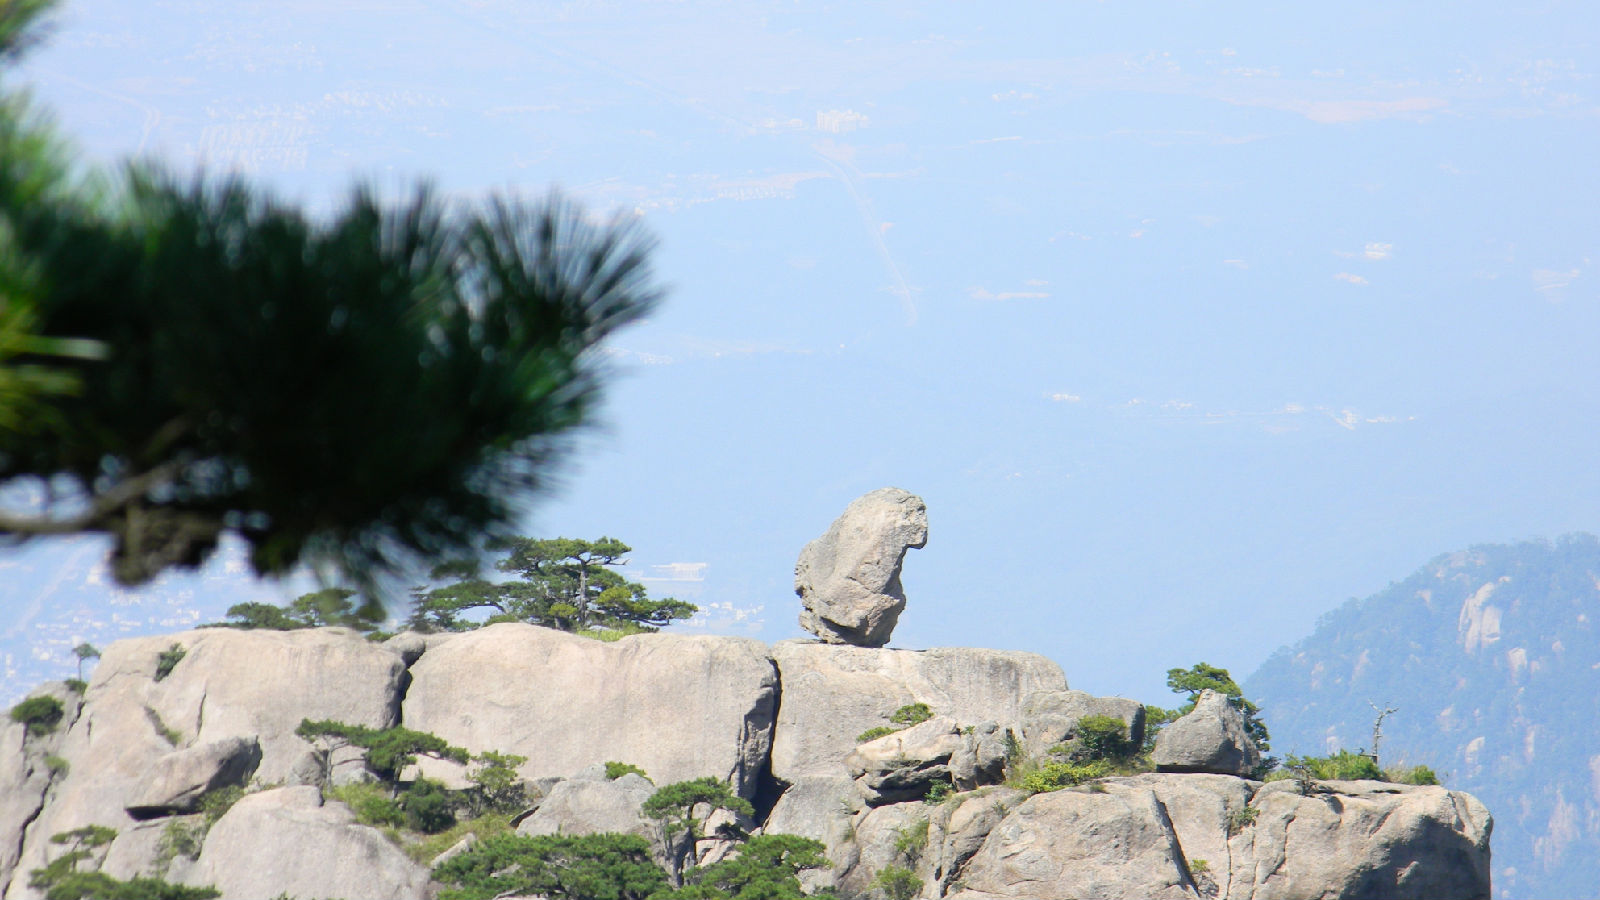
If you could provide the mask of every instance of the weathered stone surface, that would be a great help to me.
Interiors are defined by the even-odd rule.
[[[939,885],[941,892],[947,890],[982,846],[991,831],[1004,819],[1005,815],[1029,795],[1000,785],[957,795],[935,807],[932,813],[929,853],[930,883]]]
[[[859,745],[846,757],[846,764],[862,797],[872,806],[922,799],[935,784],[953,785],[964,790],[999,780],[1005,759],[1004,742],[995,737],[997,730],[995,723],[986,723],[981,735],[976,727],[965,728],[949,716],[936,716],[922,723]]]
[[[111,644],[95,667],[80,714],[60,741],[58,753],[71,767],[54,787],[50,801],[28,829],[16,870],[24,873],[47,862],[53,834],[92,824],[122,829],[134,823],[125,808],[139,798],[149,774],[160,760],[179,749],[240,737],[258,739],[262,759],[254,775],[267,783],[287,781],[312,748],[292,732],[302,719],[331,719],[378,728],[395,725],[404,667],[398,656],[348,629],[313,629],[283,632],[215,628],[120,641]],[[159,655],[176,643],[186,654],[162,681],[155,678]]]
[[[522,821],[517,830],[520,835],[570,834],[581,835],[608,832],[625,833],[654,838],[656,829],[640,815],[643,804],[657,789],[648,779],[630,773],[616,779],[577,777],[556,784],[531,816]]]
[[[608,782],[602,762],[618,759],[644,767],[660,783],[705,775],[729,776],[751,797],[770,741],[775,784],[784,788],[762,829],[822,839],[835,868],[801,875],[809,888],[835,884],[847,895],[872,893],[871,880],[887,865],[909,866],[926,884],[924,896],[1033,898],[1197,895],[1203,898],[1488,897],[1491,818],[1474,798],[1442,789],[1371,782],[1324,782],[1313,796],[1301,796],[1294,782],[1260,783],[1225,774],[1151,773],[1030,797],[998,785],[959,793],[940,804],[885,801],[922,794],[935,779],[967,786],[996,778],[1008,730],[1043,748],[1068,736],[1084,714],[1117,715],[1134,725],[1132,703],[1069,692],[1055,664],[1030,654],[958,649],[915,652],[795,642],[766,649],[751,641],[648,635],[609,645],[525,626],[500,626],[425,644],[415,668],[432,668],[411,725],[471,748],[545,756],[534,770],[538,808],[516,818],[522,834],[630,831],[658,841],[657,828],[638,813],[656,785],[634,775]],[[288,760],[313,784],[359,764],[353,751],[319,757],[291,733],[302,717],[354,720],[375,728],[394,723],[389,678],[404,657],[346,632],[255,633],[209,630],[112,645],[82,703],[62,685],[47,688],[67,709],[57,733],[23,739],[22,727],[0,717],[0,897],[35,898],[25,874],[61,852],[48,836],[91,823],[117,828],[102,869],[118,879],[151,874],[184,884],[216,884],[228,896],[426,896],[426,871],[309,785],[249,795],[215,825],[197,860],[162,852],[169,826],[199,825],[202,817],[164,814],[192,808],[204,790],[245,780],[253,758]],[[936,718],[858,748],[854,737],[914,701],[929,704]],[[240,685],[234,653],[260,651],[249,678],[280,681],[272,703]],[[189,646],[189,655],[161,682],[154,681],[155,655],[175,641]],[[704,862],[730,853],[732,842],[707,838],[696,846]],[[1222,724],[1233,709],[1211,694],[1198,703]],[[780,720],[772,724],[776,667],[784,676]],[[847,761],[872,788],[870,808],[852,780]],[[658,855],[687,852],[688,841],[678,841]],[[134,822],[127,809],[164,818]]]
[[[1066,678],[1056,664],[1041,656],[1025,652],[962,648],[943,648],[920,651],[864,648],[787,640],[774,645],[771,651],[781,673],[783,694],[772,744],[772,770],[778,778],[791,782],[808,775],[835,777],[846,773],[844,759],[856,748],[858,735],[875,726],[886,725],[897,708],[919,701],[928,704],[933,712],[965,724],[996,722],[1001,740],[1007,728],[1021,732],[1022,698],[1038,690],[1066,690]]]
[[[659,785],[708,775],[730,780],[741,796],[751,797],[770,746],[778,676],[764,644],[747,638],[650,634],[607,643],[530,625],[507,622],[464,633],[429,649],[411,669],[413,680],[403,705],[406,726],[433,733],[476,754],[491,750],[528,757],[520,772],[527,779],[566,775],[595,763],[614,759],[642,767]]]
[[[931,831],[932,808],[921,802],[912,802],[873,807],[855,820],[854,862],[836,873],[836,881],[843,894],[850,897],[879,896],[871,885],[876,874],[891,865],[910,869],[929,886],[932,882],[932,860],[927,847],[936,840]],[[934,896],[930,892],[919,896]]]
[[[963,727],[963,745],[952,758],[950,764],[953,785],[957,791],[969,791],[979,787],[998,783],[1004,779],[1007,751],[1006,733],[997,723],[990,721]]]
[[[835,886],[838,873],[848,870],[856,864],[859,854],[855,843],[853,819],[864,806],[852,779],[843,774],[800,777],[785,790],[767,817],[762,830],[768,834],[790,834],[822,841],[833,866],[831,870],[811,870],[801,873],[801,880],[808,890]]]
[[[965,889],[951,896],[966,898],[991,897],[1018,898],[1193,898],[1196,892],[1174,830],[1154,793],[1146,788],[1107,783],[1104,794],[1072,789],[1035,795],[1022,802],[992,830],[959,878]]]
[[[1036,692],[1027,696],[1023,705],[1021,737],[1026,752],[1034,756],[1041,756],[1054,746],[1075,736],[1077,724],[1083,718],[1100,715],[1121,719],[1128,726],[1131,742],[1137,747],[1144,739],[1145,715],[1143,704],[1131,699],[1095,697],[1083,691],[1061,690]]]
[[[1158,774],[1152,773],[1116,780],[1129,788],[1151,790],[1166,812],[1187,860],[1205,860],[1204,872],[1192,872],[1202,894],[1206,894],[1207,878],[1214,882],[1218,892],[1226,890],[1233,856],[1229,841],[1235,829],[1230,827],[1230,819],[1237,814],[1242,815],[1259,783],[1232,776],[1209,774]],[[1242,822],[1236,828],[1245,827]]]
[[[5,887],[16,868],[23,844],[24,828],[39,815],[49,784],[62,778],[66,773],[53,771],[45,758],[58,753],[67,732],[79,713],[81,699],[63,683],[51,682],[32,691],[23,699],[45,696],[54,697],[63,704],[63,717],[54,730],[44,735],[29,735],[26,725],[12,721],[8,716],[0,717],[0,895],[4,895]]]
[[[962,749],[964,742],[960,725],[948,716],[937,716],[922,723],[859,745],[846,757],[846,764],[863,798],[872,806],[922,799],[934,782],[951,783],[950,760]]]
[[[1435,786],[1410,786],[1368,781],[1322,783],[1329,793],[1301,797],[1291,780],[1266,784],[1250,802],[1259,812],[1255,822],[1229,841],[1232,855],[1229,896],[1268,900],[1308,897],[1379,897],[1403,900],[1443,897],[1485,900],[1491,896],[1489,840],[1493,825],[1489,812],[1472,796]]]
[[[382,642],[382,646],[399,656],[404,664],[408,667],[416,662],[426,650],[428,645],[428,636],[412,631],[407,631],[395,635]]]
[[[822,536],[806,545],[798,557],[795,574],[795,590],[802,600],[801,627],[828,642],[879,648],[888,642],[906,601],[899,576],[906,549],[924,547],[927,540],[926,506],[921,498],[896,488],[883,488],[856,498]]]
[[[201,797],[207,792],[229,786],[245,784],[261,762],[261,748],[255,736],[227,738],[173,752],[155,761],[145,780],[125,808],[129,815],[138,820],[198,811]]]
[[[198,843],[194,848],[195,856],[166,849],[174,837],[169,829],[180,828],[193,836],[204,833],[204,817],[196,815],[171,817],[137,823],[120,831],[108,847],[100,870],[117,879],[128,880],[137,877],[161,878],[173,883],[181,883],[192,875],[199,850]]]
[[[1222,693],[1207,690],[1201,692],[1192,711],[1164,728],[1158,734],[1151,758],[1159,772],[1186,772],[1228,774],[1244,777],[1252,775],[1261,764],[1260,752],[1246,732],[1243,716]]]
[[[348,809],[339,803],[323,804],[316,787],[298,786],[265,791],[243,798],[211,828],[197,863],[184,879],[184,884],[216,886],[224,900],[245,900],[283,895],[302,897],[358,897],[382,900],[421,900],[428,896],[428,873],[374,829],[357,823]]]

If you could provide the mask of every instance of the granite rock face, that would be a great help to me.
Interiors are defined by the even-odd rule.
[[[422,900],[429,896],[428,872],[412,861],[376,829],[355,823],[353,814],[342,804],[323,802],[315,786],[294,786],[256,793],[240,800],[212,827],[196,864],[185,875],[186,884],[215,886],[226,900],[245,900],[268,897],[360,897],[378,900]]]
[[[740,796],[752,797],[770,750],[778,687],[777,672],[764,644],[748,638],[657,634],[626,637],[611,644],[527,624],[503,623],[463,633],[428,649],[411,668],[412,682],[404,700],[403,716],[407,727],[434,734],[475,754],[490,750],[528,757],[520,772],[526,780],[568,776],[588,766],[613,760],[641,766],[658,785],[709,775],[731,780]]]
[[[260,763],[262,748],[254,735],[247,737],[231,737],[171,753],[157,760],[138,792],[125,808],[129,815],[139,820],[197,811],[203,795],[209,791],[231,786],[244,785]]]
[[[1151,758],[1158,771],[1229,774],[1243,777],[1254,774],[1261,764],[1261,754],[1246,731],[1243,715],[1220,693],[1207,690],[1201,692],[1192,711],[1164,728],[1157,737]]]
[[[854,500],[822,536],[804,546],[795,569],[795,590],[802,600],[801,627],[829,643],[877,647],[887,644],[906,602],[900,579],[905,551],[925,546],[928,532],[925,502],[921,498],[896,488],[882,488]]]
[[[1002,739],[1006,728],[1023,734],[1024,698],[1035,691],[1067,690],[1066,679],[1058,665],[1041,656],[1025,652],[967,648],[940,648],[921,651],[849,647],[805,641],[783,641],[771,647],[782,681],[783,697],[773,738],[771,769],[776,778],[789,782],[808,775],[845,775],[845,758],[856,749],[858,736],[872,727],[887,725],[896,709],[916,702],[926,703],[934,714],[949,717],[964,725],[996,722]]]
[[[1083,691],[1062,690],[1058,691],[1040,691],[1028,696],[1023,704],[1023,744],[1026,751],[1036,756],[1046,753],[1052,747],[1076,736],[1078,721],[1091,716],[1105,716],[1120,719],[1127,725],[1129,741],[1136,747],[1144,741],[1145,713],[1143,703],[1123,698],[1095,697]]]
[[[520,824],[517,830],[522,835],[546,835],[561,834],[582,835],[606,832],[629,833],[651,838],[655,832],[642,817],[641,808],[657,788],[645,778],[631,772],[612,781],[590,772],[556,784],[534,813]]]
[[[1250,801],[1260,812],[1253,826],[1231,840],[1230,896],[1275,900],[1304,897],[1490,898],[1490,843],[1493,820],[1482,804],[1470,795],[1436,786],[1411,786],[1372,781],[1324,782],[1323,793],[1301,796],[1291,780],[1265,784]]]
[[[924,798],[937,783],[967,791],[1002,779],[1005,750],[1003,741],[996,739],[997,726],[992,721],[982,726],[963,726],[949,716],[936,716],[924,722],[859,745],[845,760],[859,792],[870,806]]]
[[[47,734],[32,734],[24,723],[15,722],[8,716],[0,718],[0,895],[4,895],[6,885],[15,870],[22,854],[24,829],[38,816],[45,803],[46,791],[65,774],[50,765],[49,757],[56,756],[71,725],[78,716],[82,699],[62,682],[45,684],[29,693],[25,699],[47,696],[55,698],[63,706],[63,719]]]
[[[152,775],[172,753],[234,739],[256,742],[261,756],[252,776],[268,783],[282,783],[311,770],[312,746],[293,733],[302,719],[331,719],[378,729],[397,724],[405,667],[399,656],[346,629],[329,628],[287,632],[213,628],[119,641],[106,648],[89,681],[80,712],[63,729],[54,753],[65,765],[51,780],[49,800],[19,838],[0,834],[0,847],[8,841],[21,848],[5,896],[32,896],[26,873],[47,863],[59,847],[49,842],[51,835],[92,824],[124,830],[136,822],[127,809],[147,801]]]
[[[0,897],[37,899],[27,874],[64,852],[49,836],[91,824],[116,828],[101,869],[112,877],[157,876],[182,885],[215,885],[225,897],[298,896],[426,897],[436,891],[425,869],[323,792],[330,783],[353,781],[361,761],[349,752],[318,755],[292,732],[303,718],[326,718],[381,728],[400,723],[473,750],[521,754],[537,805],[513,818],[522,834],[625,832],[649,836],[660,858],[684,859],[687,838],[665,848],[640,810],[659,785],[708,775],[728,780],[757,810],[754,821],[709,816],[707,834],[724,821],[748,832],[803,835],[824,841],[833,869],[803,873],[803,884],[865,896],[888,866],[909,868],[924,884],[922,896],[967,898],[1184,897],[1265,900],[1348,897],[1489,898],[1489,814],[1472,796],[1439,788],[1368,782],[1323,782],[1304,795],[1295,781],[1259,782],[1229,774],[1254,768],[1242,720],[1224,698],[1210,694],[1160,738],[1164,763],[1187,771],[1115,777],[1032,797],[998,783],[1018,757],[1070,738],[1084,715],[1116,715],[1137,735],[1141,712],[1132,701],[1071,692],[1058,666],[1034,654],[977,649],[893,650],[799,641],[767,646],[746,639],[643,635],[608,644],[525,625],[498,625],[471,632],[377,645],[343,629],[261,633],[215,629],[112,644],[82,698],[61,684],[40,689],[63,702],[62,722],[46,735],[0,719]],[[914,702],[929,705],[933,718],[860,745],[856,737]],[[221,787],[244,784],[248,793],[206,831],[199,801]],[[692,846],[703,863],[738,852],[734,840],[707,838]],[[428,765],[416,768],[466,790],[469,770]],[[639,765],[651,775],[605,779],[604,761]],[[159,656],[176,642],[187,652],[158,680]],[[169,836],[186,830],[198,845],[174,857]],[[266,770],[306,781],[279,788],[259,781]],[[954,790],[943,802],[924,802],[929,788],[944,782]]]

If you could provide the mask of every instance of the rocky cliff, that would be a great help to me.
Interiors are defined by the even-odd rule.
[[[81,693],[58,683],[33,692],[61,702],[62,718],[49,730],[9,721],[0,733],[0,894],[9,899],[41,896],[28,877],[64,851],[50,837],[94,825],[116,829],[99,865],[112,878],[158,876],[176,884],[213,885],[226,897],[428,897],[431,872],[326,792],[350,775],[347,762],[294,734],[302,719],[331,720],[378,729],[402,724],[478,753],[490,750],[527,757],[517,770],[538,799],[516,821],[522,834],[648,830],[637,811],[655,787],[635,774],[608,780],[596,764],[620,760],[641,767],[657,784],[711,775],[753,803],[748,830],[815,837],[826,844],[832,870],[806,873],[810,888],[831,884],[844,896],[872,896],[877,873],[895,866],[916,873],[924,896],[975,898],[1152,897],[1489,897],[1489,815],[1473,797],[1444,789],[1367,782],[1325,783],[1308,796],[1288,782],[1262,783],[1231,775],[1179,772],[1103,778],[1085,786],[1031,795],[1000,783],[1018,756],[1070,737],[1081,716],[1120,716],[1135,733],[1144,725],[1138,703],[1072,692],[1057,665],[1033,654],[977,649],[896,650],[796,641],[770,646],[742,638],[640,634],[608,644],[528,625],[502,624],[454,635],[404,635],[379,645],[341,628],[278,632],[208,629],[114,643]],[[933,715],[921,724],[858,744],[858,736],[916,703]],[[233,784],[246,795],[208,822],[203,799]],[[461,787],[461,766],[426,759],[434,777]],[[192,840],[174,847],[174,823],[203,822]]]

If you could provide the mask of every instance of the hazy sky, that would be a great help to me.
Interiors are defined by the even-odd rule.
[[[861,492],[892,484],[927,498],[931,542],[908,556],[899,646],[975,645],[1036,650],[1060,662],[1074,687],[1163,703],[1165,669],[1206,659],[1242,676],[1348,596],[1373,593],[1438,553],[1475,543],[1600,530],[1599,389],[1600,13],[1588,2],[1341,3],[1055,2],[1033,4],[734,2],[78,2],[63,8],[54,37],[19,73],[92,163],[149,155],[180,170],[241,171],[322,210],[359,178],[396,195],[422,177],[467,197],[561,186],[598,213],[638,214],[661,242],[655,266],[671,293],[656,317],[618,337],[606,426],[589,434],[559,496],[537,507],[527,531],[542,536],[616,536],[634,545],[633,573],[679,577],[650,585],[717,609],[696,627],[775,640],[799,635],[791,586],[795,554]],[[57,545],[13,560],[2,598],[16,641],[65,615],[43,591],[73,551]],[[238,578],[217,573],[151,605],[220,610],[237,597]]]

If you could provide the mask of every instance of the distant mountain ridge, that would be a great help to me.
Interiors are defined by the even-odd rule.
[[[1307,754],[1370,747],[1376,705],[1400,710],[1384,721],[1381,748],[1384,762],[1424,763],[1439,770],[1448,786],[1476,794],[1495,815],[1493,891],[1497,897],[1600,897],[1600,742],[1596,741],[1600,707],[1600,537],[1573,533],[1551,541],[1479,546],[1436,557],[1405,579],[1368,598],[1349,601],[1321,618],[1311,636],[1272,655],[1243,685],[1246,695],[1260,704],[1277,752]]]

